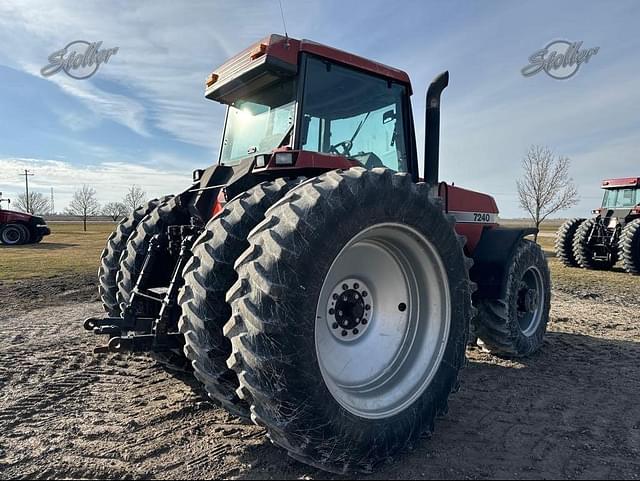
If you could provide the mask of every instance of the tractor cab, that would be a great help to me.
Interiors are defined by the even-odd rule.
[[[402,172],[410,172],[418,180],[414,133],[409,99],[411,88],[408,77],[404,72],[328,47],[305,40],[295,40],[276,35],[271,36],[230,60],[212,74],[207,81],[206,97],[228,105],[219,165],[232,166],[252,161],[255,169],[318,169],[323,170],[361,165],[367,168],[385,167]]]
[[[593,212],[605,218],[615,218],[617,222],[621,222],[623,225],[633,219],[640,217],[640,176],[633,178],[611,179],[602,181],[602,187],[605,191],[601,207]]]

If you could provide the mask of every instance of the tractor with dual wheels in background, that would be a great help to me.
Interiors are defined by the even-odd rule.
[[[99,275],[100,293],[108,317],[86,319],[85,328],[110,338],[97,352],[150,351],[169,369],[191,369],[211,398],[232,413],[265,427],[271,441],[300,461],[333,472],[367,472],[407,451],[426,433],[433,431],[436,416],[446,412],[449,394],[457,388],[471,329],[491,352],[508,357],[530,356],[542,346],[550,308],[550,275],[541,247],[525,238],[536,231],[500,227],[493,197],[438,181],[440,97],[450,78],[446,72],[437,77],[427,91],[424,179],[420,177],[411,103],[412,86],[405,72],[318,43],[271,35],[228,61],[206,80],[206,97],[228,106],[218,164],[194,172],[193,184],[176,196],[152,201],[121,222],[104,249]]]
[[[560,228],[556,236],[556,255],[566,267],[580,267],[588,269],[609,270],[619,261],[626,272],[636,275],[640,274],[640,177],[603,180],[602,187],[605,192],[601,207],[593,210],[594,215],[591,219],[577,218],[568,220]]]

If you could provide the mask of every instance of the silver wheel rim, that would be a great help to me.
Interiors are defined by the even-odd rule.
[[[423,235],[405,224],[385,223],[369,227],[352,238],[334,260],[323,282],[316,310],[315,343],[318,362],[325,384],[338,403],[351,413],[364,418],[377,419],[390,417],[405,410],[423,394],[437,373],[444,355],[449,337],[451,318],[451,304],[447,272],[438,251]],[[348,314],[337,320],[337,297],[342,293],[350,292],[350,309],[342,309]],[[356,305],[364,297],[364,304]]]
[[[8,244],[13,244],[18,242],[20,238],[20,234],[21,234],[19,229],[14,227],[8,227],[2,232],[3,241]]]
[[[543,276],[539,269],[532,265],[523,275],[520,284],[518,295],[518,304],[517,309],[518,321],[520,328],[525,336],[529,337],[536,333],[541,323],[543,316],[543,308],[545,304],[545,296]],[[528,298],[525,296],[534,296]]]

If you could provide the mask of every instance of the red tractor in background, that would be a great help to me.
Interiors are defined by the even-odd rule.
[[[45,236],[50,234],[50,230],[45,221],[42,217],[20,212],[2,209],[2,202],[10,203],[9,199],[0,199],[0,244],[7,245],[19,245],[33,243],[39,243]]]
[[[610,269],[620,260],[627,273],[640,274],[640,177],[625,178],[604,180],[601,185],[605,192],[601,207],[592,211],[595,215],[590,219],[577,218],[566,221],[559,230],[556,237],[556,254],[565,266],[604,270]]]
[[[529,356],[542,346],[550,309],[550,278],[545,256],[538,245],[524,238],[536,230],[503,228],[497,224],[498,209],[492,197],[438,181],[440,97],[449,80],[447,71],[436,78],[427,91],[424,179],[420,178],[411,101],[412,88],[407,73],[318,43],[271,35],[223,64],[206,81],[206,97],[228,106],[218,164],[194,172],[193,184],[180,194],[152,201],[121,222],[106,244],[99,271],[100,294],[108,317],[86,319],[84,328],[111,338],[98,352],[147,351],[171,370],[191,370],[213,400],[231,412],[266,427],[271,440],[300,461],[333,472],[371,471],[376,465],[400,455],[434,428],[435,417],[446,412],[449,394],[456,389],[471,331],[495,354],[513,357]]]

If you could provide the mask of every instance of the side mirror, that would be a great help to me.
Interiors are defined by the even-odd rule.
[[[394,110],[392,110],[394,109],[386,111],[383,115],[383,124],[386,124],[396,119],[396,114]]]

